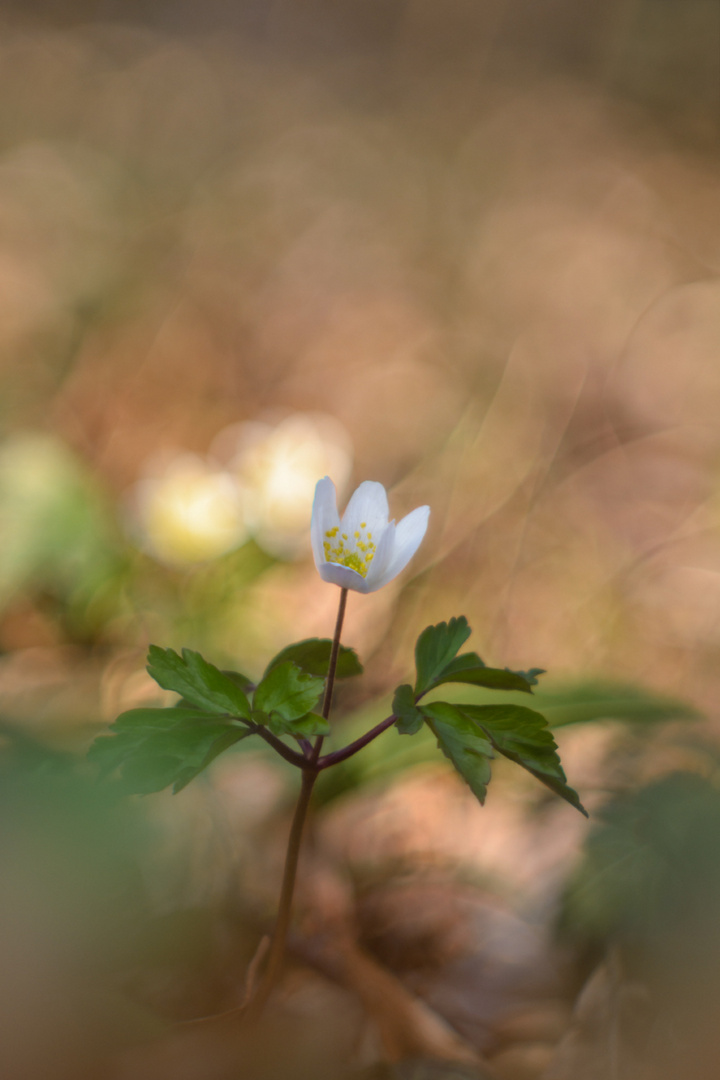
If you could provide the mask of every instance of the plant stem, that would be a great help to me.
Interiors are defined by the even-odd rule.
[[[278,977],[284,956],[286,939],[290,921],[291,910],[303,831],[312,792],[318,772],[305,768],[302,773],[302,783],[300,793],[294,814],[287,848],[281,892],[276,923],[268,956],[267,964],[260,988],[250,1004],[249,1012],[250,1016],[258,1016],[264,1007]]]
[[[394,724],[398,720],[398,716],[393,713],[357,739],[343,748],[325,755],[317,760],[317,769],[321,771],[348,759],[366,746]],[[414,696],[414,703],[417,704],[428,691],[424,691]]]
[[[343,748],[321,757],[317,763],[317,769],[321,771],[348,759],[366,746],[394,724],[398,718],[394,713],[386,718],[352,743]]]
[[[340,598],[328,669],[328,673],[323,701],[322,716],[327,720],[330,714],[342,628],[345,614],[348,590],[345,588],[341,588]],[[317,764],[323,743],[324,737],[320,734],[316,739],[312,754],[309,761],[314,768]]]
[[[291,764],[303,769],[307,763],[307,759],[306,755],[298,753],[285,744],[263,726],[258,724],[248,724],[247,726],[253,734],[257,734],[262,738],[282,757]]]
[[[327,719],[330,713],[340,644],[340,640],[345,613],[348,592],[348,588],[341,588],[340,598],[329,663],[328,674],[323,702],[322,716]]]
[[[319,771],[317,764],[323,740],[323,736],[318,736],[310,756],[303,760],[301,790],[295,810],[287,847],[277,919],[268,956],[267,966],[261,985],[248,1010],[248,1016],[259,1016],[277,980],[282,964],[289,925],[303,831],[314,787]],[[343,588],[341,592],[324,696],[322,714],[325,719],[329,718],[342,630],[348,590]]]

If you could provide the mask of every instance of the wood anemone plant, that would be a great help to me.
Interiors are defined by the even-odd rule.
[[[403,736],[413,736],[427,726],[443,752],[483,804],[491,774],[491,760],[500,754],[521,766],[584,814],[577,792],[568,786],[547,721],[540,713],[518,704],[453,703],[425,696],[448,684],[530,694],[542,670],[515,671],[487,666],[475,652],[459,653],[471,632],[464,615],[424,628],[416,643],[414,683],[397,686],[389,715],[350,744],[323,754],[324,741],[329,732],[335,680],[363,674],[356,652],[340,643],[349,590],[365,593],[381,588],[403,570],[425,537],[430,508],[419,507],[398,523],[388,520],[387,496],[381,484],[366,481],[356,490],[340,520],[333,482],[327,477],[317,483],[311,530],[314,560],[322,579],[341,588],[333,639],[308,639],[289,645],[271,660],[257,683],[240,672],[221,670],[194,651],[149,647],[148,672],[161,687],[181,695],[172,707],[132,709],[120,715],[107,734],[96,739],[88,754],[105,778],[113,775],[126,792],[147,794],[169,787],[178,793],[221,754],[246,738],[255,736],[300,771],[300,789],[288,840],[276,922],[256,991],[245,1007],[246,1016],[259,1016],[281,973],[305,821],[319,773],[349,759],[393,726]]]

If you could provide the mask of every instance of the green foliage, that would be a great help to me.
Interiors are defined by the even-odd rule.
[[[443,684],[452,683],[468,684],[494,690],[517,691],[530,693],[543,669],[534,668],[527,672],[515,672],[508,669],[488,668],[476,653],[470,652],[457,656],[457,651],[472,633],[465,617],[461,616],[426,628],[418,639],[415,652],[417,676],[415,690],[418,696]]]
[[[422,712],[415,706],[415,696],[412,688],[408,683],[398,687],[393,698],[392,711],[398,718],[396,722],[396,727],[401,734],[412,735],[417,733],[422,727],[424,720]]]
[[[439,746],[483,804],[490,775],[489,759],[498,753],[524,768],[581,812],[586,814],[577,794],[567,783],[557,752],[557,748],[544,717],[529,709],[511,704],[491,706],[452,705],[443,701],[420,707],[426,721],[437,738]]]
[[[396,727],[401,734],[417,734],[424,720],[435,736],[438,745],[483,804],[491,774],[490,760],[498,753],[521,766],[580,811],[586,813],[576,792],[568,786],[557,752],[557,747],[543,716],[523,706],[512,704],[485,705],[438,702],[428,705],[418,705],[419,699],[430,690],[451,683],[504,691],[530,693],[542,669],[534,668],[527,672],[516,672],[506,669],[488,668],[475,652],[455,655],[470,635],[470,629],[464,616],[426,628],[418,639],[415,652],[417,674],[415,691],[408,685],[399,686],[393,701],[393,713],[397,716]]]
[[[269,716],[276,714],[285,721],[297,720],[312,710],[318,702],[324,686],[324,679],[310,675],[290,661],[286,661],[272,668],[262,679],[255,692],[253,700],[254,710],[259,710]]]
[[[423,694],[433,686],[471,633],[470,628],[465,617],[451,618],[448,623],[442,622],[436,625],[427,627],[420,635],[416,644],[415,655],[417,675],[415,689],[416,694]]]
[[[177,793],[212,763],[218,755],[252,733],[254,723],[266,724],[277,736],[309,737],[330,731],[327,720],[313,712],[323,688],[324,679],[309,674],[289,661],[276,665],[263,679],[255,692],[252,709],[245,691],[253,685],[245,676],[232,672],[222,672],[196,652],[186,649],[180,655],[173,650],[150,646],[148,657],[148,671],[161,687],[182,694],[182,700],[172,708],[134,709],[122,714],[111,727],[112,734],[97,738],[89,751],[89,759],[99,766],[102,776],[118,771],[123,786],[129,793],[144,794],[161,790],[171,785]]]
[[[255,685],[253,681],[247,676],[241,673],[231,670],[222,669],[221,674],[225,676],[238,687],[239,687],[246,696],[254,691]]]
[[[272,669],[285,662],[291,661],[306,673],[316,676],[327,677],[332,646],[331,639],[312,638],[295,643],[285,648],[272,659],[266,668],[265,678]],[[342,679],[363,674],[363,668],[354,650],[341,645],[339,650],[335,678]]]
[[[118,771],[127,790],[137,793],[156,791],[172,784],[177,792],[209,765],[221,752],[258,730],[271,743],[273,736],[305,740],[330,734],[329,721],[316,711],[324,688],[332,646],[329,639],[310,639],[293,644],[273,658],[255,689],[245,675],[221,671],[196,652],[149,647],[148,670],[159,685],[182,696],[173,708],[131,710],[117,719],[111,735],[98,738],[89,754],[104,774]],[[585,814],[576,792],[567,784],[546,719],[538,713],[518,704],[460,704],[443,701],[420,705],[421,698],[430,690],[446,684],[529,694],[541,669],[519,672],[487,667],[475,652],[456,654],[471,633],[466,618],[460,617],[424,629],[415,647],[417,683],[398,686],[393,699],[394,724],[402,735],[417,735],[426,727],[482,804],[491,774],[491,761],[498,753],[521,766]],[[342,678],[358,674],[363,670],[353,649],[340,648],[337,675]]]
[[[439,677],[433,681],[432,688],[449,683],[457,683],[468,684],[495,690],[517,691],[531,693],[531,687],[537,683],[537,674],[543,673],[541,669],[532,669],[532,673],[516,672],[506,669],[488,668],[476,653],[471,652],[459,655],[447,665]]]
[[[326,719],[312,711],[318,702],[324,686],[324,679],[307,673],[292,662],[286,661],[271,667],[258,686],[253,699],[253,717],[257,722],[266,723],[275,734],[281,735],[286,734],[302,737],[329,733],[329,724]]]
[[[532,668],[526,671],[517,671],[513,673],[521,677],[532,686],[536,686],[538,683],[538,676],[546,673],[546,669],[538,668]]]
[[[552,690],[543,690],[538,696],[538,702],[552,729],[573,724],[610,720],[637,723],[656,723],[679,719],[690,719],[698,716],[697,710],[685,702],[632,685],[595,681],[587,681]]]
[[[120,715],[110,729],[116,734],[97,737],[87,757],[99,766],[102,776],[119,770],[122,785],[128,793],[143,794],[160,791],[172,784],[174,793],[180,790],[211,763],[219,754],[251,733],[251,729],[230,717],[221,718],[215,713],[205,713],[189,708],[172,708],[164,709],[142,708],[128,711]]]
[[[90,471],[62,442],[49,435],[24,432],[4,438],[0,450],[0,521],[3,555],[0,565],[0,608],[21,590],[51,596],[63,606],[65,617],[85,630],[90,629],[99,594],[103,599],[114,582],[122,578],[127,568],[127,560],[111,509]]]
[[[422,708],[425,720],[437,739],[439,747],[467,783],[480,802],[484,803],[488,784],[491,774],[490,760],[494,755],[491,743],[479,729],[455,707],[442,701]]]
[[[268,726],[273,733],[279,736],[288,735],[298,738],[308,738],[319,735],[326,735],[330,733],[330,724],[328,720],[316,712],[310,712],[291,720],[284,719],[279,713],[275,712],[267,720]]]
[[[565,935],[595,946],[608,941],[629,946],[635,962],[645,964],[645,972],[662,973],[683,993],[682,982],[707,994],[709,984],[700,977],[703,972],[717,987],[717,973],[720,968],[720,937],[717,914],[720,903],[720,799],[718,762],[709,758],[705,765],[714,771],[710,777],[680,771],[661,777],[640,790],[622,793],[602,808],[566,894],[560,925]]]
[[[148,672],[162,688],[178,692],[189,703],[212,714],[227,714],[250,720],[250,707],[246,694],[234,679],[208,662],[198,653],[184,648],[180,657],[174,650],[151,645],[148,654]]]
[[[471,720],[487,737],[496,751],[508,759],[523,767],[549,788],[587,816],[576,792],[567,784],[557,751],[557,747],[544,716],[525,707],[511,704],[484,705],[462,705],[457,707],[467,719]]]

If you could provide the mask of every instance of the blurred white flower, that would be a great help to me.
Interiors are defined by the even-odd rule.
[[[228,468],[237,478],[242,489],[247,523],[258,545],[275,556],[290,558],[300,555],[306,546],[308,520],[317,476],[331,472],[337,477],[341,488],[345,486],[352,466],[352,454],[350,440],[343,426],[331,417],[320,414],[292,414],[276,425],[260,422],[237,424],[220,434],[212,449],[219,457],[229,461]]]
[[[188,564],[215,558],[237,547],[247,539],[241,492],[233,477],[193,454],[182,454],[151,476],[139,482],[135,490],[136,519],[141,533],[141,543],[155,556],[168,564]]]
[[[366,480],[354,492],[342,518],[338,515],[336,490],[333,481],[327,476],[317,483],[312,513],[311,536],[314,559],[323,581],[363,593],[376,591],[391,581],[403,570],[417,550],[426,532],[430,510],[428,506],[419,507],[402,519],[397,526],[389,517],[387,494],[382,484]]]
[[[309,515],[317,474],[333,470],[344,485],[350,471],[352,459],[349,437],[340,423],[322,414],[294,414],[275,425],[264,422],[247,422],[229,426],[216,437],[207,460],[189,452],[149,468],[145,478],[136,485],[133,500],[134,529],[141,545],[158,559],[172,565],[190,564],[215,558],[243,544],[251,535],[266,552],[283,559],[300,555],[306,543]]]

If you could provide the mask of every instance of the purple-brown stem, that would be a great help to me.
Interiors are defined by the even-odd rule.
[[[262,1010],[277,980],[282,964],[290,918],[303,831],[311,799],[313,788],[319,772],[317,765],[323,740],[323,736],[318,736],[311,754],[308,758],[291,751],[293,758],[298,758],[302,769],[301,789],[294,813],[286,854],[277,919],[264,976],[258,992],[248,1008],[248,1015],[257,1016]],[[343,622],[347,599],[347,589],[342,588],[341,593],[326,682],[322,713],[325,719],[329,719]]]
[[[247,725],[251,732],[258,735],[278,752],[278,754],[291,764],[303,769],[307,765],[307,758],[304,754],[300,754],[284,743],[264,726],[252,723]]]
[[[362,749],[394,724],[398,717],[393,713],[356,740],[345,747],[319,758],[316,768],[320,771],[346,760]]]

